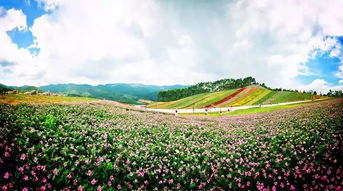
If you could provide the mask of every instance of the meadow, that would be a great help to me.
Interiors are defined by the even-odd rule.
[[[37,105],[22,104],[12,105],[0,103],[0,187],[4,190],[152,190],[342,190],[343,165],[343,99],[331,99],[293,108],[247,115],[233,116],[226,116],[218,118],[202,117],[187,117],[141,111],[129,108],[98,102],[66,104],[45,104]]]

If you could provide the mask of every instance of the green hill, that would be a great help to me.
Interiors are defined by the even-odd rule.
[[[154,102],[148,105],[149,108],[170,109],[184,109],[212,107],[219,107],[242,106],[252,105],[267,104],[272,104],[297,101],[309,100],[313,99],[313,95],[309,93],[305,93],[289,91],[276,91],[268,89],[259,85],[252,85],[242,88],[236,89],[232,89],[210,93],[204,93],[191,96],[174,101],[166,102]],[[321,96],[317,97],[317,99]]]

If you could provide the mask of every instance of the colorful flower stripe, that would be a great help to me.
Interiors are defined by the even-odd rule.
[[[207,108],[221,104],[231,99],[246,89],[247,88],[241,88],[234,93],[220,100],[208,105],[204,106],[204,108]]]

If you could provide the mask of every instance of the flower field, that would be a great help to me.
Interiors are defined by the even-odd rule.
[[[140,111],[102,103],[94,103],[28,105],[24,104],[12,105],[0,103],[0,189],[5,190],[175,190],[343,190],[343,99],[328,100],[284,110],[249,115],[215,118],[193,117],[178,117],[171,115]]]
[[[13,94],[9,94],[7,95],[0,95],[0,103],[6,103],[16,105],[16,104],[27,103],[31,104],[34,103],[66,103],[85,102],[91,102],[96,101],[99,99],[92,98],[80,97],[60,96],[51,96],[37,95],[33,95]]]
[[[245,106],[265,104],[276,104],[288,102],[300,101],[316,99],[327,99],[328,97],[319,95],[315,96],[309,93],[296,92],[286,91],[274,91],[270,90],[258,85],[252,85],[243,88],[237,89],[230,89],[223,91],[199,94],[183,98],[178,100],[166,102],[153,102],[149,103],[147,107],[151,108],[160,109],[182,109],[201,108],[205,108],[218,107],[222,108],[234,106]]]

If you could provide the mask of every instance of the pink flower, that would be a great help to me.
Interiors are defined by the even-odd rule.
[[[4,175],[4,178],[7,179],[9,178],[9,173],[7,171]]]
[[[171,179],[169,180],[169,184],[172,184],[174,181],[175,180]]]
[[[45,179],[44,177],[41,181],[43,182],[41,183],[46,183],[47,181],[46,177]]]
[[[110,178],[111,182],[114,178],[114,176],[110,176],[109,180]]]
[[[100,185],[97,187],[97,191],[102,191],[102,187]]]
[[[24,170],[23,166],[22,168],[21,166],[19,169],[19,173],[20,171],[22,173]]]
[[[1,188],[5,191],[7,190],[7,186],[5,185]]]
[[[145,185],[148,185],[149,182],[146,180],[144,182]]]
[[[96,182],[97,182],[94,178],[91,182],[92,185],[96,184]]]
[[[72,178],[72,176],[73,175],[69,174],[67,176],[68,179]]]
[[[41,186],[40,189],[41,191],[45,191],[46,190],[45,186]]]
[[[118,184],[117,187],[118,191],[119,190],[122,188],[120,184]]]
[[[87,174],[88,176],[92,176],[93,173],[92,170],[88,170]]]
[[[29,178],[26,174],[23,178],[23,180],[28,181],[29,179]]]
[[[25,156],[26,158],[25,154],[23,154],[20,156],[20,160],[25,160]]]
[[[78,188],[78,191],[82,191],[83,189],[81,184]]]
[[[58,174],[58,170],[56,168],[53,170],[53,174],[56,175]]]
[[[26,187],[21,190],[23,191],[28,191],[28,187],[27,189]]]
[[[4,155],[5,157],[9,157],[11,155],[7,152],[5,152]]]
[[[291,185],[290,188],[290,190],[295,190],[295,186],[293,185]]]

